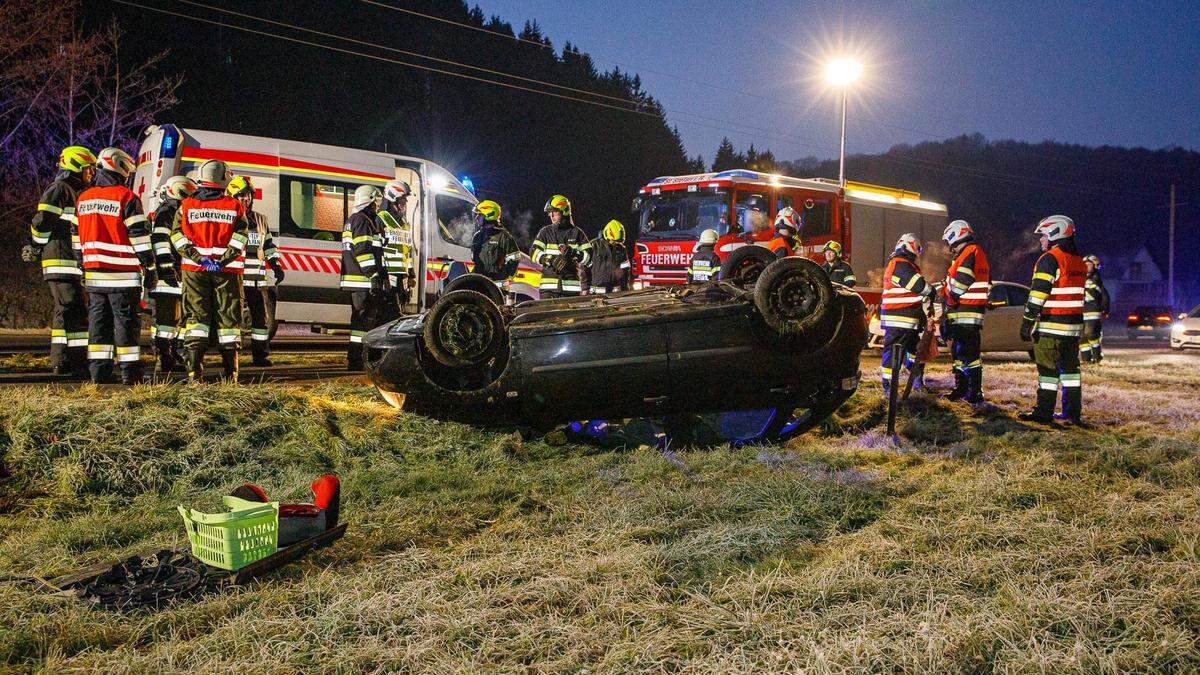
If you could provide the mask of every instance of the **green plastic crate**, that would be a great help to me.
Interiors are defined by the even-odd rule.
[[[191,545],[193,555],[208,565],[232,571],[236,571],[277,551],[279,502],[264,503],[252,502],[225,495],[222,502],[232,511],[220,514],[206,514],[179,505],[178,510],[183,519]]]

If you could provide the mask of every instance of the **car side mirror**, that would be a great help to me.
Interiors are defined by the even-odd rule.
[[[1183,320],[1187,318],[1187,314],[1185,313],[1180,313],[1177,318],[1180,320]]]

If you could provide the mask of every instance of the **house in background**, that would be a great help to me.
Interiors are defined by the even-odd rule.
[[[1110,295],[1111,311],[1112,316],[1124,315],[1139,306],[1148,305],[1166,305],[1167,289],[1165,266],[1159,264],[1146,246],[1143,245],[1131,255],[1110,259],[1103,259],[1101,272],[1104,283]]]

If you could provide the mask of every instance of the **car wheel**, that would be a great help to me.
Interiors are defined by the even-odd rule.
[[[498,286],[490,279],[484,275],[472,273],[465,273],[446,283],[443,289],[443,295],[459,290],[471,290],[485,295],[497,305],[504,305],[504,295]]]
[[[829,318],[833,307],[834,291],[827,274],[815,262],[799,257],[787,257],[771,263],[762,273],[755,284],[754,303],[767,325],[781,335],[791,338],[802,337],[825,323]]]
[[[776,256],[770,251],[763,247],[755,245],[746,245],[732,251],[720,267],[719,279],[728,281],[741,286],[748,286],[754,283],[768,266],[777,260]]]
[[[496,304],[484,294],[471,290],[458,290],[444,295],[434,304],[425,318],[423,333],[425,345],[429,352],[439,363],[452,368],[461,368],[485,364],[501,352],[507,340],[506,330],[503,318]]]

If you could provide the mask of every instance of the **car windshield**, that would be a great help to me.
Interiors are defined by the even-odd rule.
[[[1194,307],[1188,315],[1189,318],[1200,318],[1200,305]]]
[[[443,241],[465,247],[470,247],[475,229],[473,210],[474,204],[466,200],[446,195],[438,194],[435,201],[439,235]]]
[[[724,192],[695,193],[677,190],[646,198],[641,207],[639,240],[696,240],[705,229],[713,229],[720,235],[727,234],[729,227],[729,195]]]
[[[1168,307],[1158,306],[1141,306],[1137,308],[1136,313],[1142,316],[1153,316],[1166,314],[1170,313]]]

